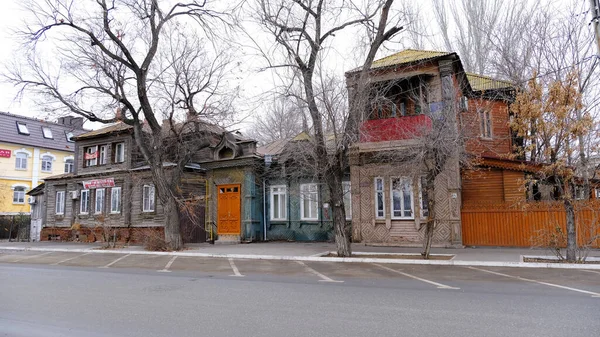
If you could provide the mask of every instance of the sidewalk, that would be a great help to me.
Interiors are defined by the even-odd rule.
[[[170,255],[224,258],[278,260],[314,261],[329,262],[355,262],[378,263],[411,264],[443,265],[515,267],[544,268],[600,269],[600,264],[530,263],[522,263],[522,256],[550,256],[549,251],[545,249],[511,248],[432,248],[432,254],[450,254],[455,256],[450,260],[431,260],[376,258],[371,258],[367,255],[360,255],[361,252],[388,254],[392,253],[407,254],[420,254],[421,248],[368,246],[363,244],[352,244],[352,251],[358,255],[350,258],[324,257],[326,253],[335,251],[335,244],[331,243],[272,242],[230,245],[188,244],[184,250],[177,252],[153,252],[147,251],[141,246],[127,246],[123,248],[111,249],[101,249],[102,245],[98,243],[42,242],[10,242],[2,241],[0,245],[0,251],[78,252],[85,253],[113,253],[155,255]],[[592,250],[589,255],[592,259],[600,259],[600,250]]]

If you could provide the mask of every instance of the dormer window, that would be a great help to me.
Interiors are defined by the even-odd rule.
[[[227,147],[223,147],[219,152],[219,159],[231,159],[234,157],[234,153],[233,149]]]
[[[18,131],[18,133],[24,135],[28,135],[30,134],[27,127],[26,123],[20,122],[16,122],[17,127]]]
[[[65,133],[66,139],[69,142],[74,142],[72,138],[74,137],[73,133],[71,132],[67,132]]]
[[[47,139],[53,139],[53,137],[52,130],[48,127],[42,127],[42,129],[43,137]]]

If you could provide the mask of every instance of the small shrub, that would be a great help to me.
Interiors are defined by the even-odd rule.
[[[152,251],[167,251],[169,250],[167,246],[166,242],[162,236],[156,233],[150,233],[146,235],[144,242],[144,246],[145,250]]]

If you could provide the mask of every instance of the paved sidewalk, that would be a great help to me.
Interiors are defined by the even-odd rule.
[[[371,258],[367,255],[362,255],[358,253],[382,253],[419,254],[422,249],[413,247],[394,247],[370,246],[362,244],[353,244],[352,249],[358,256],[343,259],[322,256],[329,252],[335,251],[335,244],[329,243],[273,242],[231,245],[190,244],[181,252],[146,252],[142,246],[127,246],[115,249],[102,249],[101,243],[43,242],[10,242],[2,241],[0,245],[0,250],[25,250],[36,251],[114,253],[195,256],[226,258],[286,260],[336,262],[380,262],[405,264],[460,265],[483,266],[500,266],[554,268],[577,268],[600,269],[600,264],[575,265],[571,264],[545,263],[522,263],[522,256],[549,256],[550,252],[546,249],[510,248],[432,248],[432,254],[449,254],[455,256],[450,260],[427,260],[389,259]],[[592,259],[600,259],[600,250],[594,250],[588,255]]]

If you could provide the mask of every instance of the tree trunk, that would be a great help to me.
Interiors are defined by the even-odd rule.
[[[428,216],[426,221],[423,246],[423,250],[422,255],[424,259],[429,259],[430,252],[431,248],[435,225],[435,191],[434,184],[435,178],[430,178],[428,174],[426,181],[426,185],[425,188],[427,192],[428,212]]]
[[[343,188],[342,179],[343,173],[340,167],[336,164],[336,168],[331,168],[326,176],[327,183],[330,195],[332,210],[332,215],[337,253],[339,257],[347,257],[351,256],[351,246],[350,239],[351,227],[347,226],[343,196]]]
[[[181,250],[183,247],[183,243],[181,233],[179,217],[179,209],[175,193],[171,189],[172,184],[169,183],[169,178],[174,181],[176,181],[177,172],[173,172],[174,176],[168,177],[162,164],[151,163],[153,167],[152,172],[157,194],[164,208],[165,220],[164,228],[165,242],[169,250]]]
[[[577,241],[575,219],[574,206],[571,200],[567,198],[564,201],[564,206],[566,213],[566,218],[567,240],[567,252],[566,257],[567,261],[574,262],[577,258]]]

